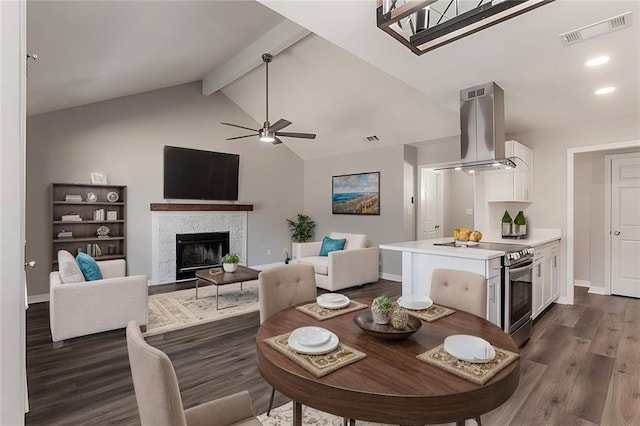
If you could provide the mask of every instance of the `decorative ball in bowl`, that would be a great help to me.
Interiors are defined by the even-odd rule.
[[[402,340],[407,338],[417,331],[421,327],[422,323],[420,320],[412,316],[408,316],[408,321],[406,326],[400,329],[395,328],[389,324],[376,324],[373,320],[371,311],[366,311],[356,314],[354,317],[354,322],[364,331],[368,334],[374,337],[386,340]]]

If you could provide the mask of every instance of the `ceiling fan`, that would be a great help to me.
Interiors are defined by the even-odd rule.
[[[309,139],[315,139],[316,134],[307,133],[285,132],[279,131],[292,124],[289,120],[281,119],[272,124],[268,121],[268,102],[269,98],[268,85],[268,66],[274,57],[270,54],[266,53],[262,55],[262,59],[265,64],[266,72],[266,108],[265,121],[262,128],[258,129],[254,129],[247,127],[235,124],[223,122],[221,124],[257,132],[252,134],[228,138],[225,140],[232,140],[256,136],[259,136],[259,140],[263,142],[269,142],[273,144],[281,144],[282,140],[278,137],[289,137]]]

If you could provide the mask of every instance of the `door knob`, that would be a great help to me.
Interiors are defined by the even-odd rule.
[[[616,236],[620,235],[620,231],[614,231],[614,235]]]
[[[440,225],[435,225],[434,227],[435,229],[439,229],[440,227]]]
[[[34,260],[30,260],[32,261],[26,262],[24,265],[26,269],[27,265],[28,267],[33,268],[36,266],[36,261]]]

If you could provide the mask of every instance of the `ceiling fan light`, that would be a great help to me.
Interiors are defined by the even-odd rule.
[[[259,140],[262,142],[269,143],[271,143],[275,141],[273,134],[270,134],[267,129],[262,129],[260,132]]]

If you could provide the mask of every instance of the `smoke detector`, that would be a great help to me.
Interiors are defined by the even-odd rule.
[[[558,35],[563,45],[568,46],[578,43],[584,40],[602,35],[631,26],[632,24],[632,12],[627,12],[580,28]]]

